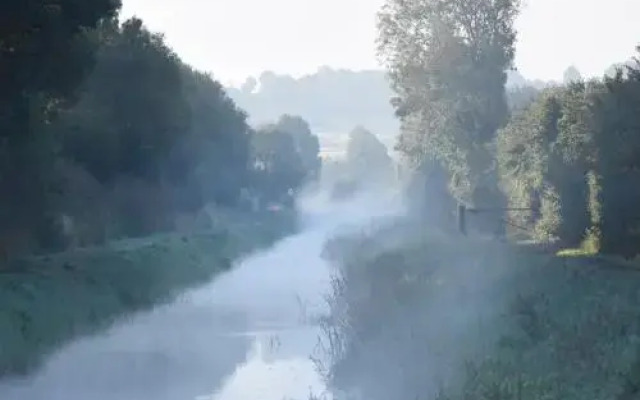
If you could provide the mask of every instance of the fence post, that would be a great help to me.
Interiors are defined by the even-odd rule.
[[[458,205],[457,215],[458,229],[460,233],[466,236],[467,233],[466,228],[466,209],[465,205],[461,204]]]

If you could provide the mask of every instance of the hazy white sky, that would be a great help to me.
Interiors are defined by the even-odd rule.
[[[248,75],[256,76],[266,70],[298,76],[314,72],[322,65],[352,69],[379,68],[375,56],[375,13],[385,0],[123,0],[123,17],[140,16],[151,30],[165,33],[167,41],[185,61],[199,69],[209,71],[223,83],[241,83]],[[624,61],[634,54],[635,45],[640,44],[640,0],[528,0],[518,22],[519,38],[516,61],[517,68],[529,79],[561,79],[563,71],[572,63],[585,75],[600,75],[614,62]]]

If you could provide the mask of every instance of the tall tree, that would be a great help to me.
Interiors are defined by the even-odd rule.
[[[0,132],[2,160],[0,167],[0,230],[3,234],[14,229],[26,229],[36,233],[40,244],[51,229],[51,217],[46,212],[52,193],[58,190],[54,172],[57,144],[48,127],[60,106],[73,100],[75,89],[92,69],[96,44],[92,33],[99,21],[114,17],[120,6],[120,0],[99,0],[87,2],[72,0],[51,1],[41,0],[28,1],[20,0],[6,0],[0,6]]]
[[[55,99],[62,99],[70,94],[92,68],[93,47],[88,32],[102,19],[114,16],[120,6],[120,0],[99,0],[88,2],[65,0],[53,2],[44,0],[29,1],[19,0],[5,0],[0,7],[0,88],[0,109],[6,113],[8,108],[13,108],[14,118],[19,117],[21,107],[25,107],[25,97],[37,93],[45,93]],[[12,131],[2,130],[6,134]]]
[[[236,206],[242,188],[249,184],[249,129],[245,115],[227,96],[220,83],[184,64],[165,43],[162,36],[148,31],[139,19],[134,18],[119,24],[114,20],[103,23],[98,32],[100,46],[96,68],[82,87],[78,104],[62,114],[55,127],[63,139],[63,155],[97,179],[115,199],[113,203],[122,204],[114,214],[130,213],[121,220],[136,222],[126,233],[144,234],[159,229],[158,220],[164,228],[171,225],[174,214],[196,212],[209,203],[228,206]]]
[[[519,8],[519,0],[387,0],[379,15],[379,32],[378,49],[381,58],[386,65],[396,94],[393,103],[402,122],[402,131],[397,148],[417,167],[434,158],[445,166],[451,178],[451,189],[457,198],[470,202],[482,203],[499,201],[491,144],[498,128],[503,125],[508,115],[508,108],[505,95],[506,71],[512,66],[515,38],[514,21]]]
[[[599,181],[601,214],[598,228],[601,233],[601,251],[629,255],[637,255],[637,244],[640,237],[640,210],[637,205],[640,200],[640,190],[637,183],[640,177],[640,59],[635,59],[633,63],[621,69],[612,77],[605,78],[604,87],[597,101],[597,105],[595,147],[597,151],[596,175]]]
[[[248,186],[250,150],[250,129],[246,121],[247,115],[227,96],[221,84],[208,75],[183,66],[182,71],[183,91],[189,104],[190,114],[190,130],[181,136],[181,140],[172,152],[171,162],[168,166],[168,172],[176,181],[191,180],[195,190],[200,193],[203,201],[230,206],[237,203],[242,188]]]
[[[394,168],[393,161],[389,155],[386,146],[371,132],[363,127],[359,126],[350,131],[346,154],[346,165],[347,169],[353,178],[365,181],[376,181],[388,183],[388,180],[394,175]]]
[[[68,121],[70,155],[102,181],[108,182],[118,175],[125,174],[146,178],[159,179],[161,163],[165,161],[177,140],[189,127],[188,105],[182,92],[181,67],[179,59],[164,43],[162,36],[148,32],[140,19],[131,19],[118,26],[114,20],[104,24],[100,30],[101,44],[96,68],[84,86],[82,101],[70,114],[78,117]],[[102,123],[96,125],[90,118],[100,118]],[[89,117],[88,109],[98,113]]]
[[[297,150],[295,141],[289,133],[278,129],[275,125],[267,125],[257,130],[252,136],[252,161],[254,172],[253,186],[266,201],[285,201],[291,198],[295,190],[301,186],[307,173],[304,167],[304,163]]]
[[[308,123],[302,117],[285,114],[279,118],[275,125],[275,129],[290,134],[294,141],[296,149],[303,163],[305,171],[307,171],[307,179],[317,179],[321,165],[321,160],[319,156],[320,148],[319,140],[317,136],[313,134]]]

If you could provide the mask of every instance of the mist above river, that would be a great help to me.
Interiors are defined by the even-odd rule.
[[[339,230],[362,228],[375,216],[392,215],[400,210],[396,199],[380,194],[361,194],[348,201],[332,202],[325,193],[304,197],[299,201],[301,232],[284,239],[269,249],[239,260],[234,268],[203,287],[184,294],[172,304],[135,316],[100,335],[79,340],[61,350],[36,374],[28,378],[0,383],[0,397],[4,400],[173,400],[195,399],[228,400],[248,400],[258,395],[261,400],[280,400],[284,398],[307,399],[310,393],[323,393],[322,381],[316,372],[312,358],[319,356],[317,347],[320,333],[315,321],[318,316],[327,310],[325,296],[329,289],[331,273],[321,254],[325,241]]]

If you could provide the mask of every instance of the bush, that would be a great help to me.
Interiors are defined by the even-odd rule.
[[[367,399],[409,398],[414,399],[493,399],[511,398],[525,400],[618,398],[637,377],[638,352],[640,348],[640,296],[637,290],[637,270],[622,270],[608,260],[584,257],[564,258],[494,241],[448,238],[420,231],[418,226],[400,223],[382,231],[338,238],[330,243],[327,252],[336,269],[334,289],[330,297],[331,313],[325,324],[325,349],[331,361],[325,368],[329,382],[342,391],[349,392],[355,388]]]

